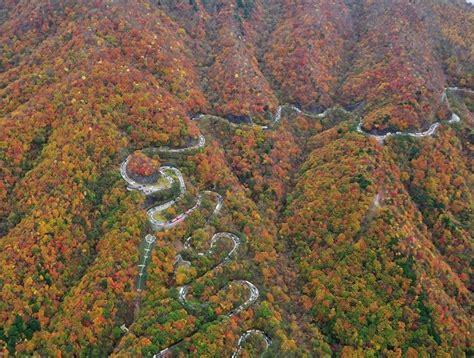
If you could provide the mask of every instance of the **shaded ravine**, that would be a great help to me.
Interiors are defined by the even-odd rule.
[[[381,135],[374,134],[366,132],[362,129],[363,121],[361,120],[357,126],[357,132],[370,136],[376,139],[379,143],[383,144],[386,139],[391,136],[409,136],[419,138],[431,136],[435,133],[438,128],[442,123],[440,122],[433,123],[426,131],[416,132],[403,132],[399,131],[395,132],[389,132],[385,134]],[[446,102],[448,108],[451,113],[451,117],[448,121],[449,124],[456,123],[460,121],[459,115],[453,112],[449,100],[447,96],[447,91],[464,91],[470,93],[474,93],[474,91],[468,89],[464,89],[456,87],[449,87],[444,89],[441,99],[441,103]]]
[[[277,107],[277,108],[274,114],[271,114],[272,119],[268,125],[263,125],[255,124],[251,116],[250,117],[250,123],[246,124],[252,127],[259,128],[266,131],[267,130],[273,129],[278,125],[281,120],[283,110],[286,109],[293,112],[297,113],[301,113],[309,117],[316,118],[320,119],[326,117],[329,112],[335,108],[332,107],[327,109],[321,113],[315,113],[303,110],[293,105],[289,104],[285,104]],[[197,114],[192,117],[191,120],[196,121],[203,119],[209,118],[209,119],[213,118],[222,120],[228,123],[233,127],[240,127],[240,125],[232,122],[222,117],[216,115],[208,114]]]
[[[275,114],[273,114],[271,122],[267,125],[259,125],[254,123],[251,116],[251,123],[247,124],[251,127],[259,128],[263,130],[269,130],[277,126],[281,119],[282,113],[284,109],[313,118],[318,119],[324,118],[333,110],[338,106],[326,109],[323,113],[315,113],[304,110],[290,104],[285,104],[277,107]],[[381,135],[373,134],[362,130],[363,120],[360,120],[356,129],[359,133],[375,138],[378,142],[383,143],[386,138],[397,135],[414,137],[419,138],[430,136],[434,134],[442,122],[433,123],[427,130],[418,132],[405,132],[399,131],[395,132],[391,132]],[[453,111],[447,96],[447,91],[453,91],[464,92],[474,94],[474,90],[456,87],[448,87],[444,89],[441,99],[441,103],[446,102],[448,109],[451,113],[451,117],[447,122],[450,124],[460,122],[460,118],[458,114]],[[199,114],[192,117],[191,120],[195,121],[207,118],[213,118],[220,119],[227,122],[234,127],[239,127],[238,124],[231,122],[224,118],[216,115],[206,114]],[[351,114],[351,111],[343,108],[338,108],[346,113]]]
[[[223,199],[221,195],[212,191],[204,191],[198,194],[195,205],[168,221],[157,218],[158,215],[179,202],[183,197],[187,190],[183,175],[179,169],[171,166],[163,166],[159,168],[162,182],[157,184],[150,184],[140,183],[132,179],[126,171],[130,156],[120,165],[120,172],[123,178],[127,183],[127,189],[131,191],[136,190],[147,196],[171,188],[176,180],[179,185],[179,194],[174,198],[147,211],[148,219],[153,230],[168,230],[183,222],[192,212],[201,206],[203,194],[216,196],[216,204],[211,216],[218,215],[223,206]],[[141,297],[146,276],[146,270],[151,260],[151,253],[157,237],[148,234],[144,240],[144,246],[138,267],[137,288],[137,298],[135,302],[134,317],[138,318],[141,302]],[[236,235],[224,232],[215,234],[211,240],[209,250],[205,253],[198,253],[199,256],[213,253],[217,242],[224,239],[232,240],[233,246],[224,258],[216,265],[199,277],[195,278],[194,281],[206,274],[215,270],[229,261],[240,245],[241,241]],[[247,287],[250,296],[242,303],[225,315],[229,318],[239,313],[255,303],[259,296],[259,290],[255,285],[246,280],[234,280],[227,283],[229,288],[236,284]],[[148,151],[164,154],[169,153],[175,154],[192,152],[205,146],[205,137],[201,134],[197,143],[184,148],[169,148],[165,147],[155,148],[147,148]],[[179,302],[187,309],[192,308],[186,298],[191,284],[179,288]],[[185,337],[153,356],[157,358],[169,353],[187,337]],[[181,264],[191,266],[191,262],[183,260],[182,255],[178,254],[175,259],[176,268]],[[187,250],[191,248],[190,242],[191,238],[187,238],[184,245]],[[239,339],[240,344],[245,341],[244,334]],[[241,350],[239,344],[236,351]],[[196,329],[189,337],[196,333]]]

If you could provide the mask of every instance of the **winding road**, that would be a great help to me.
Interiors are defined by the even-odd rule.
[[[403,132],[399,131],[395,132],[389,132],[383,135],[378,135],[365,132],[362,128],[362,119],[358,124],[357,128],[357,132],[370,136],[376,139],[379,143],[383,144],[386,139],[391,136],[412,136],[410,137],[420,138],[434,135],[436,131],[441,124],[441,122],[437,122],[432,124],[426,131],[414,132]],[[446,87],[442,93],[441,102],[446,102],[449,110],[451,113],[451,117],[448,121],[449,124],[456,123],[460,121],[459,115],[453,112],[452,108],[447,95],[447,91],[461,91],[470,93],[474,93],[474,91],[468,89],[464,89],[456,87]]]
[[[147,212],[148,220],[154,230],[168,230],[183,222],[192,212],[202,205],[202,194],[215,195],[216,199],[216,205],[211,216],[218,215],[223,206],[224,201],[221,195],[212,191],[208,191],[198,194],[195,205],[168,221],[162,221],[156,216],[180,201],[186,192],[186,185],[181,171],[177,168],[170,166],[162,166],[159,170],[161,175],[160,181],[154,184],[143,184],[132,179],[126,171],[130,156],[120,165],[120,172],[123,178],[127,183],[127,190],[139,190],[145,195],[149,195],[172,188],[174,181],[179,183],[179,193],[177,197],[164,203],[151,208]],[[228,262],[237,250],[241,243],[240,239],[234,234],[226,232],[215,233],[211,239],[209,249],[205,252],[198,252],[198,257],[213,254],[217,243],[221,240],[228,240],[232,241],[232,247],[224,258],[216,265],[201,276],[213,271]],[[249,294],[244,302],[225,315],[231,318],[255,303],[259,296],[259,290],[255,285],[246,280],[233,280],[228,283],[229,288],[235,285],[245,286],[248,290]],[[314,118],[325,118],[332,108],[328,109],[322,113],[316,114],[304,111],[292,105],[281,105],[277,109],[269,125],[255,125],[251,119],[251,126],[266,130],[273,129],[281,120],[283,108],[299,113],[303,113]],[[388,137],[396,135],[404,135],[419,138],[433,135],[441,124],[440,122],[434,123],[425,131],[412,133],[406,132],[390,132],[383,135],[376,135],[365,132],[362,128],[362,119],[357,125],[357,132],[371,136],[381,143]],[[143,286],[145,273],[156,238],[148,234],[145,238],[144,253],[140,260],[137,287],[140,296]],[[201,133],[195,144],[180,148],[159,147],[155,148],[144,148],[152,153],[167,154],[177,154],[190,153],[203,148],[206,144],[206,139]],[[265,342],[266,349],[272,344],[272,340],[262,331],[252,329],[243,333],[239,339],[232,358],[237,358],[241,351],[243,345],[250,336],[255,335],[261,336]],[[446,91],[463,91],[474,94],[472,90],[453,87],[448,87],[443,92],[441,102],[446,101],[452,115],[448,123],[455,123],[460,121],[460,117],[452,111]],[[187,297],[191,287],[190,284],[178,288],[178,301],[188,310],[193,304],[189,302]],[[172,349],[182,342],[184,338],[154,355],[153,358],[160,358],[172,353]],[[191,266],[191,262],[183,259],[182,255],[178,254],[175,259],[176,268],[182,265]],[[202,114],[193,117],[192,120],[198,120],[204,118],[221,118],[215,116]],[[192,237],[185,239],[184,249],[193,249],[191,245]],[[378,205],[378,195],[375,200],[375,205]],[[139,307],[139,299],[137,299],[137,310]]]
[[[275,127],[280,122],[282,114],[282,110],[286,108],[297,113],[302,113],[313,118],[324,118],[335,108],[327,108],[324,112],[317,114],[303,110],[293,105],[285,104],[277,107],[276,111],[269,125],[255,125],[252,119],[250,126],[260,128],[263,130],[269,130]],[[362,129],[363,121],[361,120],[358,124],[356,129],[359,133],[370,136],[376,139],[378,142],[383,143],[385,139],[391,136],[400,135],[411,136],[417,138],[432,136],[441,124],[441,122],[437,122],[431,125],[426,131],[414,132],[403,132],[399,131],[395,132],[389,132],[383,135],[377,135],[366,132]],[[454,113],[452,109],[447,95],[447,91],[453,91],[464,92],[474,94],[474,90],[456,87],[446,87],[443,92],[441,99],[441,102],[447,101],[448,109],[452,112],[451,117],[448,121],[449,124],[456,123],[461,120],[458,114]],[[206,118],[217,118],[226,121],[226,119],[214,115],[200,114],[190,118],[195,121]],[[347,113],[352,113],[342,108],[340,109]],[[229,122],[233,126],[237,127],[237,124]]]
[[[282,116],[282,112],[285,108],[291,111],[298,113],[302,113],[307,116],[315,118],[324,118],[333,108],[326,109],[323,113],[316,114],[302,110],[297,107],[293,105],[288,104],[284,104],[277,107],[276,111],[272,116],[271,122],[267,125],[259,125],[254,123],[252,117],[250,117],[251,121],[250,126],[255,128],[259,128],[266,131],[274,128],[280,121]],[[214,115],[200,114],[192,117],[192,121],[197,121],[206,118],[213,118],[225,121],[234,127],[238,127],[239,125],[221,117]]]
[[[163,166],[159,168],[160,176],[158,183],[152,184],[139,183],[131,178],[127,172],[127,167],[130,159],[130,155],[120,166],[120,174],[126,182],[128,190],[137,190],[148,196],[172,188],[176,181],[179,186],[179,194],[174,198],[166,202],[151,208],[147,212],[148,220],[153,230],[168,230],[183,222],[192,212],[202,205],[202,195],[214,195],[216,203],[211,216],[219,215],[224,203],[224,199],[220,194],[208,190],[198,194],[195,205],[168,221],[164,221],[157,216],[183,199],[187,189],[181,170],[172,166]],[[135,306],[135,317],[137,317],[140,308],[141,298],[147,266],[149,265],[152,250],[156,240],[155,236],[147,235],[144,240],[144,249],[138,266],[137,289],[138,294]],[[241,243],[240,238],[230,232],[215,233],[211,239],[209,249],[205,252],[198,252],[199,256],[212,254],[215,250],[217,242],[221,240],[229,240],[233,246],[221,261],[203,275],[213,271],[228,262],[237,250]],[[248,291],[248,296],[244,302],[226,314],[227,318],[236,315],[256,302],[259,296],[259,290],[254,284],[246,280],[233,280],[226,285],[230,288],[234,285],[240,285],[246,287]],[[153,153],[189,153],[204,147],[206,143],[205,137],[200,133],[197,143],[186,147],[176,149],[167,147],[153,148],[146,149]],[[187,299],[187,295],[192,283],[178,288],[179,294],[178,300],[185,308],[189,309],[191,305]],[[175,268],[181,265],[192,266],[191,262],[183,259],[181,253],[175,257]],[[163,357],[165,354],[172,353],[172,349],[183,341],[181,340],[171,346],[154,355],[155,358]],[[245,332],[240,339],[236,352],[240,351],[242,342],[246,341]],[[185,249],[191,249],[191,238],[187,238],[184,244]],[[281,106],[275,117],[275,123],[281,119]]]
[[[205,137],[201,134],[199,134],[198,139],[196,144],[193,144],[189,146],[178,148],[170,148],[166,146],[160,147],[157,148],[153,147],[144,148],[143,151],[147,151],[151,153],[166,154],[181,154],[186,153],[193,152],[202,148],[206,145],[206,141]]]
[[[259,291],[257,287],[249,281],[245,280],[236,280],[229,282],[228,287],[230,288],[234,285],[239,285],[244,286],[248,288],[249,294],[248,298],[242,303],[227,314],[229,318],[241,312],[254,303],[255,303],[259,296]],[[187,298],[190,289],[190,285],[186,285],[179,288],[178,291],[179,292],[178,297],[179,302],[186,308],[192,309],[195,305],[189,302]]]
[[[265,343],[265,349],[266,349],[272,344],[272,340],[263,332],[259,330],[252,329],[245,332],[241,336],[238,341],[237,346],[237,348],[232,355],[232,358],[237,358],[241,350],[243,345],[250,336],[254,335],[258,335],[262,337]]]
[[[214,195],[216,198],[216,205],[213,212],[211,216],[215,216],[219,214],[223,206],[224,201],[223,197],[219,194],[215,192],[207,190],[202,192],[205,194],[212,195]]]
[[[226,240],[232,241],[233,246],[232,248],[219,265],[228,260],[231,256],[237,249],[240,245],[240,238],[233,234],[224,232],[214,234],[210,241],[210,246],[207,252],[197,252],[198,256],[203,256],[212,254],[214,252],[214,248],[217,242],[223,239],[228,239]],[[193,249],[191,245],[192,237],[188,237],[185,241],[184,246],[185,249]]]
[[[209,249],[205,252],[197,252],[197,256],[207,256],[214,253],[217,242],[224,240],[232,241],[232,247],[224,258],[220,262],[204,274],[214,271],[229,261],[231,257],[237,250],[241,243],[240,238],[232,233],[225,232],[221,232],[213,235],[210,241]],[[232,286],[232,283],[236,283],[247,286],[249,289],[250,294],[247,300],[229,314],[229,317],[239,312],[255,302],[259,295],[259,291],[254,285],[247,281],[232,281],[228,286]],[[179,288],[179,294],[178,299],[183,306],[191,306],[187,299],[187,296],[191,285],[186,285]],[[180,254],[176,257],[175,262],[179,265],[180,264],[190,265],[189,261],[184,260]],[[184,249],[189,250],[194,250],[191,245],[192,237],[190,237],[185,240]],[[202,275],[194,280],[196,280],[204,275]]]

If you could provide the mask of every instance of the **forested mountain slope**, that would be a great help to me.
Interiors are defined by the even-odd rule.
[[[473,354],[473,200],[474,8],[463,1],[257,0],[0,1],[0,356],[166,357],[171,356],[295,357],[328,356],[469,356]]]

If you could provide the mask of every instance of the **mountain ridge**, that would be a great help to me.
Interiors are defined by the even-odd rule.
[[[236,350],[243,356],[393,356],[438,355],[469,356],[472,352],[472,233],[473,57],[474,11],[462,1],[237,0],[45,1],[19,1],[0,3],[0,269],[0,354],[24,356],[154,356],[170,346],[173,356],[232,355]],[[155,166],[173,165],[181,172],[188,192],[181,203],[166,210],[158,220],[172,219],[192,207],[201,191],[212,190],[223,197],[223,211],[212,217],[210,203],[199,205],[174,227],[164,231],[150,229],[145,209],[176,197],[175,187],[145,197],[129,191],[120,176],[120,163],[137,150],[155,159]],[[216,232],[234,233],[242,243],[230,261],[213,271],[220,253],[200,255]],[[238,314],[226,318],[224,313],[244,299],[245,291],[219,289],[235,281],[249,281],[259,290],[258,300]],[[156,237],[143,292],[138,294],[135,286],[141,260],[140,245],[148,233]],[[177,288],[188,281],[196,301],[208,302],[195,312],[181,303]],[[378,142],[372,135],[390,132],[418,132],[437,122],[441,123],[431,136],[416,138],[396,134]],[[184,148],[202,139],[206,142],[183,152],[166,152],[159,148]],[[187,269],[174,264],[177,255],[192,264]],[[186,249],[184,243],[191,236],[197,249]],[[240,340],[249,330],[265,332]],[[230,124],[225,118],[240,118],[242,123]],[[141,313],[133,317],[138,296]],[[451,85],[467,90],[445,91]],[[453,112],[461,119],[448,123]]]

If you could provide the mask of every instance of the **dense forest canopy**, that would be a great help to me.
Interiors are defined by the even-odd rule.
[[[474,174],[474,7],[463,0],[34,0],[0,0],[0,356],[83,357],[366,357],[469,357],[473,355]]]

